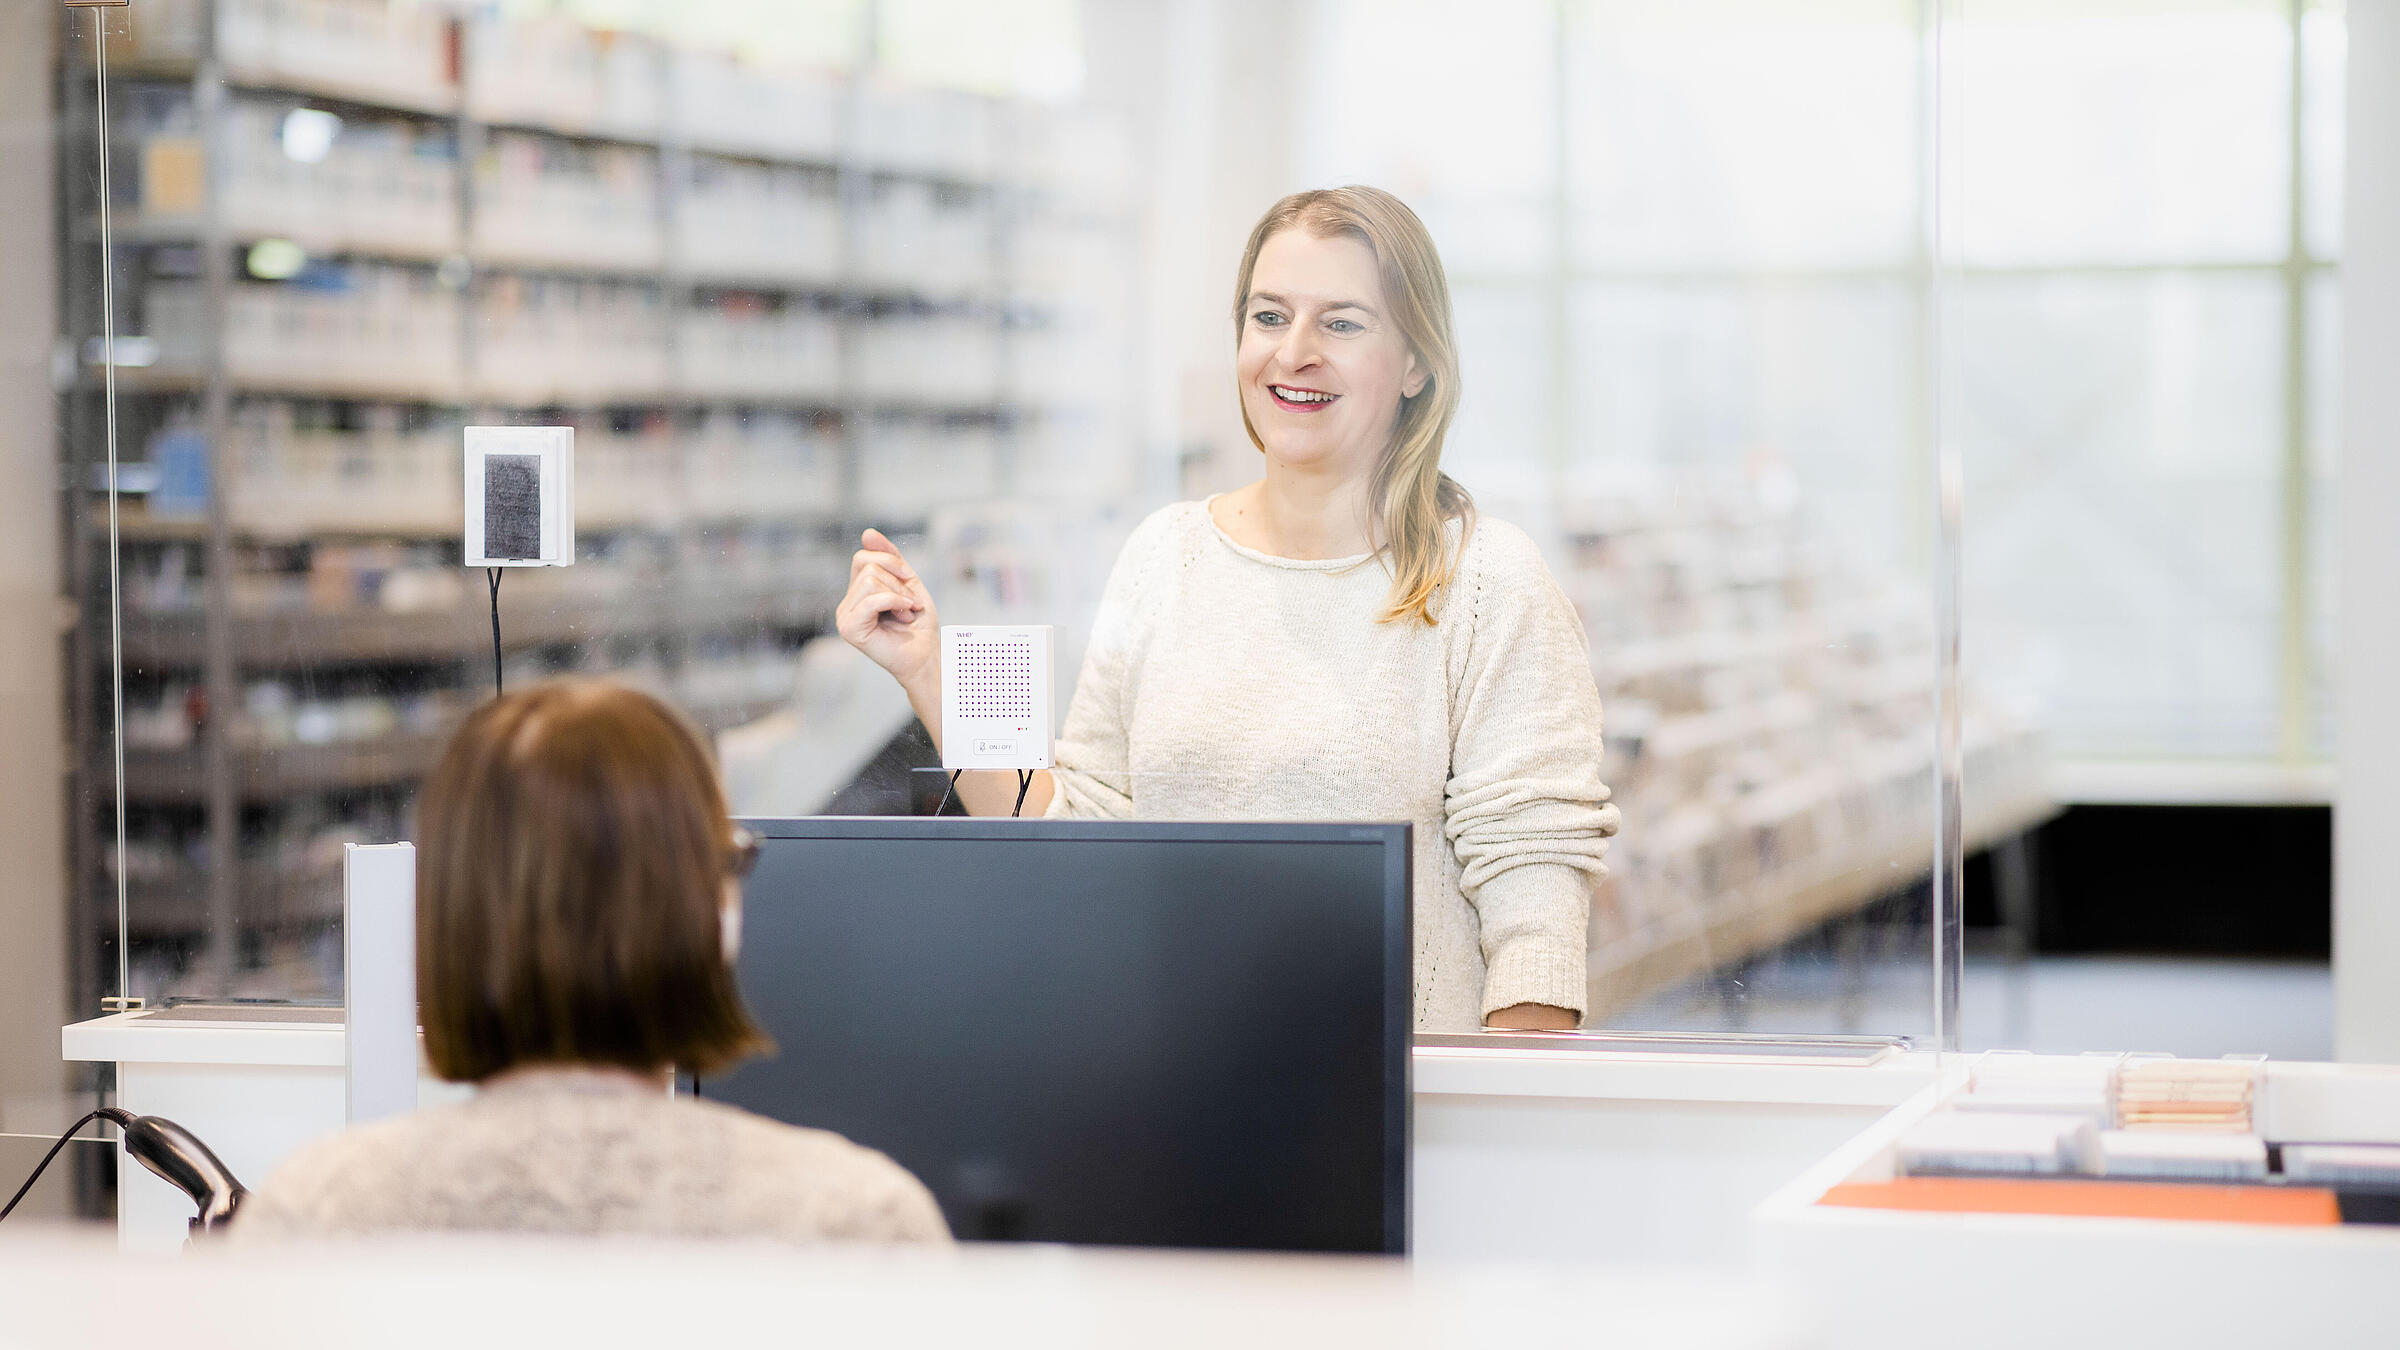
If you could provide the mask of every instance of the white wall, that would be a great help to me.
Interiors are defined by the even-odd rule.
[[[58,3],[0,4],[0,861],[7,883],[0,886],[0,1129],[41,1128],[47,1116],[19,1124],[28,1098],[55,1094],[63,1083],[58,1034],[65,1009],[64,719],[60,653],[55,405],[49,385],[49,355],[55,324],[54,241],[52,235],[51,31]]]
[[[2400,0],[2353,0],[2349,7],[2343,379],[2336,704],[2337,762],[2334,938],[2336,1053],[2343,1060],[2400,1061],[2400,524],[2400,264]]]

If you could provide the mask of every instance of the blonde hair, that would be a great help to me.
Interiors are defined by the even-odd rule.
[[[1272,205],[1250,233],[1239,268],[1233,306],[1237,344],[1247,321],[1248,299],[1257,259],[1267,239],[1287,228],[1300,227],[1321,238],[1344,236],[1361,241],[1376,258],[1386,306],[1428,378],[1416,395],[1403,397],[1390,442],[1375,467],[1370,495],[1373,527],[1394,580],[1381,623],[1415,619],[1433,626],[1432,597],[1454,574],[1458,562],[1447,538],[1448,521],[1462,522],[1461,540],[1473,524],[1474,504],[1465,489],[1439,470],[1441,451],[1458,403],[1459,373],[1446,275],[1431,237],[1416,214],[1394,195],[1372,187],[1354,185],[1293,193]],[[1254,446],[1266,449],[1245,408],[1242,423]]]

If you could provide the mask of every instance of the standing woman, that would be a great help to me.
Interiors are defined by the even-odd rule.
[[[1056,753],[1057,769],[1037,775],[1025,807],[1061,818],[1409,820],[1415,826],[1415,1014],[1420,1029],[1575,1027],[1586,1005],[1586,926],[1591,890],[1619,817],[1600,778],[1601,713],[1580,623],[1529,539],[1515,527],[1478,517],[1466,492],[1438,468],[1460,389],[1446,278],[1429,235],[1409,207],[1381,190],[1357,186],[1297,193],[1276,203],[1250,234],[1234,292],[1238,383],[1245,426],[1264,459],[1263,477],[1231,493],[1162,508],[1136,528],[1111,573]],[[938,619],[923,581],[881,532],[867,530],[836,618],[840,633],[898,679],[938,744],[941,700]],[[974,814],[1006,814],[1016,795],[1013,773],[964,774],[958,795]]]

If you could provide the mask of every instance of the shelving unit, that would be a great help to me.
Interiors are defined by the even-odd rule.
[[[1584,615],[1607,721],[1604,771],[1626,822],[1591,919],[1590,1015],[1614,1020],[1658,994],[1702,977],[1726,977],[1798,936],[1924,881],[1931,871],[1933,637],[1921,589],[1839,563],[1839,548],[1790,507],[1772,508],[1746,482],[1690,479],[1662,496],[1576,502],[1566,509],[1561,581]],[[1970,853],[2019,835],[2054,814],[2039,737],[1971,699],[1966,724],[1966,779],[1972,790],[1963,836]]]
[[[670,696],[711,731],[749,722],[783,702],[797,646],[825,627],[858,523],[918,532],[945,509],[1010,492],[1017,442],[1106,436],[1126,415],[1085,393],[1030,387],[1015,349],[1102,315],[1045,293],[1018,255],[1041,248],[1049,220],[1129,238],[1130,211],[1090,201],[1060,145],[1093,146],[1073,112],[889,84],[871,72],[789,73],[566,22],[381,0],[137,0],[125,41],[112,40],[120,331],[156,342],[154,361],[118,369],[124,458],[154,461],[160,487],[126,509],[127,793],[148,863],[134,895],[139,940],[186,960],[179,977],[137,963],[136,994],[227,991],[258,945],[338,915],[338,871],[256,863],[261,838],[328,837],[343,819],[401,826],[407,797],[448,727],[489,684],[491,641],[481,579],[457,567],[458,426],[491,420],[575,423],[582,562],[566,574],[511,574],[500,594],[510,680],[550,669],[612,670]],[[84,932],[114,932],[114,881],[99,819],[76,849]],[[62,167],[60,203],[78,277],[97,265],[98,202]],[[106,698],[75,707],[80,783],[108,783]],[[76,483],[100,408],[96,366],[73,398],[66,445]],[[106,642],[77,638],[71,666],[104,683]],[[98,331],[91,296],[69,295],[68,338]],[[103,613],[105,568],[76,567],[81,602]],[[101,548],[88,502],[71,531],[79,557]],[[257,265],[259,245],[304,254],[294,275]],[[90,79],[88,54],[67,50],[61,80]],[[1123,330],[1077,339],[1125,350]]]

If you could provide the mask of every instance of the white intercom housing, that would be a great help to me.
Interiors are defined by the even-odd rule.
[[[1044,769],[1052,767],[1054,662],[1053,629],[1049,626],[998,626],[962,625],[941,628],[943,767],[949,770],[1008,769]]]
[[[566,566],[574,563],[573,428],[569,427],[470,426],[465,428],[464,564],[471,567]]]
[[[416,1108],[419,1073],[419,1011],[416,980],[416,861],[413,843],[344,845],[343,916],[345,991],[345,1053],[348,1122],[354,1125],[409,1112]]]

